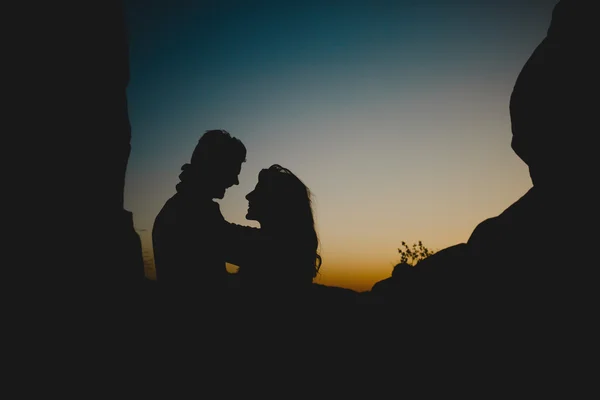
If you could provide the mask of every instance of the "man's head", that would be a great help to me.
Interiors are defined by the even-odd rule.
[[[238,176],[241,170],[241,165],[246,159],[246,148],[240,140],[231,136],[226,130],[210,130],[205,132],[198,142],[193,152],[190,163],[188,168],[194,171],[194,176],[199,177],[198,184],[203,186],[203,190],[211,195],[212,198],[223,198],[226,190],[228,188],[239,183]]]

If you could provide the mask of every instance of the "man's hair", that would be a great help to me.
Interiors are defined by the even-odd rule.
[[[230,133],[224,130],[219,129],[217,130],[208,130],[201,136],[193,152],[190,163],[194,166],[199,166],[209,164],[216,162],[246,162],[246,148],[240,140],[230,135]]]

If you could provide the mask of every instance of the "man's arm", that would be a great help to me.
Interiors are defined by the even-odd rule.
[[[221,239],[223,243],[224,254],[226,262],[240,266],[259,263],[273,253],[274,242],[273,238],[265,234],[261,229],[230,223],[225,221],[223,226]]]

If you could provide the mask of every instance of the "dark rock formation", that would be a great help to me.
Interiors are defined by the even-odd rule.
[[[139,237],[133,227],[132,214],[123,208],[125,174],[130,151],[131,130],[128,117],[126,89],[129,80],[127,35],[122,1],[106,1],[73,5],[43,4],[23,22],[22,51],[18,60],[22,66],[23,79],[18,80],[21,98],[18,136],[24,139],[23,146],[15,148],[23,166],[19,182],[15,187],[17,210],[11,211],[18,216],[15,226],[19,256],[14,262],[14,268],[32,290],[49,289],[52,297],[63,296],[71,300],[73,307],[85,297],[105,301],[120,293],[130,293],[144,282],[143,262]],[[50,298],[44,290],[46,301]]]
[[[562,0],[555,6],[548,34],[533,53],[518,76],[510,102],[510,110],[513,134],[512,149],[529,165],[533,187],[500,215],[483,221],[477,226],[466,244],[454,246],[430,257],[417,265],[412,277],[407,276],[401,292],[387,297],[402,300],[412,298],[416,303],[451,312],[460,309],[474,311],[478,315],[500,315],[533,319],[532,315],[549,315],[568,308],[581,311],[586,304],[593,304],[591,297],[595,291],[591,286],[595,281],[592,254],[594,231],[598,224],[598,197],[595,193],[596,168],[592,166],[596,151],[592,143],[595,139],[597,95],[599,91],[597,41],[592,33],[593,23],[592,1]]]

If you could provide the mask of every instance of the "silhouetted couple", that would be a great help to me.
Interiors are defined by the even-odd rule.
[[[277,302],[283,300],[300,301],[310,294],[313,279],[317,274],[321,261],[318,251],[319,241],[315,230],[310,191],[291,171],[278,165],[261,170],[255,189],[246,196],[249,204],[246,219],[259,221],[260,229],[231,223],[225,220],[215,199],[222,199],[227,188],[239,184],[238,177],[246,157],[246,149],[242,142],[223,130],[209,130],[200,138],[189,163],[183,165],[175,195],[168,200],[156,218],[152,234],[158,286],[163,294],[171,300],[191,302],[206,301],[210,304],[221,301],[238,300],[245,302]],[[239,271],[233,275],[226,271],[226,262],[237,265]]]

